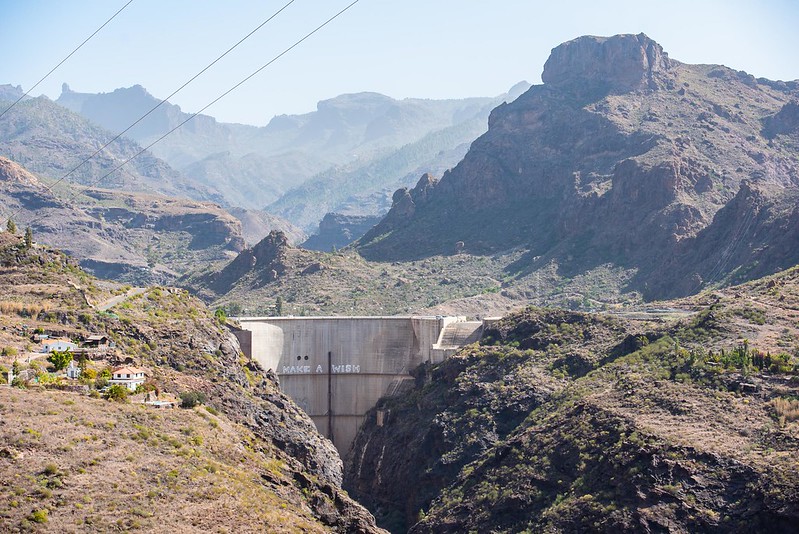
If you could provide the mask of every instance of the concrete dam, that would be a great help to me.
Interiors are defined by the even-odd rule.
[[[483,322],[467,321],[462,317],[393,316],[385,317],[238,317],[242,330],[237,334],[244,352],[266,369],[271,369],[278,375],[281,387],[313,420],[319,432],[331,439],[342,455],[347,453],[366,414],[382,396],[398,394],[413,382],[410,370],[425,362],[438,363],[465,345],[479,340],[483,329]]]

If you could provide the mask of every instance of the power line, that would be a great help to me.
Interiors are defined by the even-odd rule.
[[[99,154],[106,148],[121,137],[139,123],[183,89],[227,55],[292,4],[296,0],[291,0],[282,7],[227,50],[206,66],[163,100],[159,102],[143,115],[125,129],[103,145],[64,175],[54,182],[45,187],[48,191],[52,191],[55,186],[73,174],[80,168]]]
[[[173,128],[126,160],[96,180],[84,186],[83,191],[98,184],[131,161],[177,130],[191,120],[245,83],[315,34],[332,22],[360,1],[361,0],[355,0],[287,48],[223,93],[199,110],[191,115]],[[27,223],[27,227],[44,218],[44,216],[33,219]],[[71,199],[75,198],[77,192],[72,192]],[[23,208],[21,207],[13,213],[17,213]]]
[[[65,62],[98,33],[120,13],[134,1],[130,0],[124,5],[105,22],[53,68],[26,92],[21,96],[0,114],[0,119],[12,108],[23,99],[48,77]]]

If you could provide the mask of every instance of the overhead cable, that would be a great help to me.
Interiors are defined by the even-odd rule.
[[[57,69],[99,32],[127,7],[134,1],[130,0],[125,4],[104,23],[71,52],[37,82],[26,92],[15,101],[0,114],[0,119],[11,109],[28,95]]]
[[[161,100],[154,106],[130,125],[87,157],[80,163],[47,187],[50,192],[58,184],[70,176],[88,162],[94,158],[110,145],[117,140],[152,113],[214,65],[278,15],[293,3],[296,0],[291,0],[282,7],[227,50],[206,66],[163,100]]]
[[[174,132],[191,120],[264,70],[281,58],[342,15],[361,0],[355,0],[288,47],[240,81],[174,127],[170,130],[148,145],[140,150],[110,171],[106,173],[98,179],[84,186],[83,190],[95,186],[137,157]],[[31,220],[27,225],[29,226],[46,217],[42,216]],[[76,196],[76,192],[72,192],[72,198]],[[21,207],[14,214],[18,213],[22,209]]]

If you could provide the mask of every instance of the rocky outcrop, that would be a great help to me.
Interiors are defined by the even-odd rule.
[[[346,246],[360,238],[376,224],[380,221],[381,217],[365,215],[348,215],[337,213],[327,213],[320,223],[318,233],[313,235],[299,246],[308,250],[329,251],[334,248],[339,249]]]
[[[648,299],[679,295],[689,285],[699,291],[705,284],[681,284],[678,275],[665,274],[661,267],[712,225],[725,224],[715,213],[733,200],[745,179],[758,184],[759,191],[776,202],[781,191],[794,191],[799,185],[799,173],[792,153],[799,150],[796,122],[796,90],[793,84],[763,83],[749,75],[720,66],[683,64],[669,58],[658,44],[643,34],[607,37],[582,37],[555,47],[544,68],[543,85],[534,86],[511,103],[498,106],[491,113],[488,132],[474,142],[463,160],[417,201],[413,190],[396,192],[391,211],[359,244],[359,251],[370,260],[406,260],[451,253],[456,242],[471,253],[488,254],[521,247],[528,251],[527,261],[514,264],[514,273],[529,273],[555,262],[564,276],[575,276],[605,264],[637,273],[628,290],[641,291]],[[757,264],[761,275],[787,266],[767,259],[763,249],[754,249],[725,264],[723,275]],[[706,258],[724,255],[725,243],[703,239],[701,255]],[[538,265],[532,258],[547,258]]]
[[[660,45],[645,35],[619,35],[609,38],[605,37],[585,36],[564,43],[553,49],[544,67],[541,80],[554,89],[584,93],[601,91],[621,93],[642,89],[657,89],[663,85],[662,80],[673,64]]]
[[[285,258],[286,252],[289,247],[287,238],[281,231],[273,231],[253,247],[244,250],[221,271],[217,274],[211,274],[201,279],[197,284],[208,287],[219,294],[223,294],[230,290],[239,280],[248,275],[254,273],[258,276],[257,284],[261,285],[275,280],[286,271]]]
[[[412,219],[418,208],[427,204],[438,181],[426,172],[412,189],[402,188],[395,191],[392,197],[392,205],[390,211],[379,223],[375,225],[363,236],[362,241],[367,243],[402,226]]]
[[[781,134],[796,134],[799,130],[799,101],[793,101],[784,105],[778,113],[764,119],[763,135],[769,139],[772,139]]]

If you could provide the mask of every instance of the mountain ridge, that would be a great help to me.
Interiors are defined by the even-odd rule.
[[[665,286],[679,278],[673,274],[655,289],[650,286],[663,271],[655,271],[681,241],[692,240],[712,226],[716,213],[734,199],[744,179],[769,187],[796,188],[799,182],[792,102],[799,97],[799,86],[791,83],[761,82],[749,75],[716,65],[686,65],[670,58],[657,43],[643,35],[625,35],[606,38],[582,37],[556,47],[545,66],[543,85],[534,86],[511,104],[501,105],[491,112],[488,132],[475,141],[464,159],[436,183],[394,194],[396,202],[384,220],[360,240],[359,249],[368,260],[417,259],[450,251],[461,240],[467,250],[484,255],[519,246],[529,249],[529,260],[518,265],[528,274],[541,266],[534,258],[557,261],[565,277],[608,262],[638,272],[629,290],[641,290],[650,298],[670,296]],[[763,136],[764,120],[785,125],[774,141]],[[756,254],[724,269],[722,278],[758,260]],[[708,284],[709,272],[685,272],[679,275],[701,279],[694,291]],[[702,254],[712,257],[723,253],[709,244]],[[772,272],[789,265],[772,265]],[[421,202],[402,200],[419,196]]]

